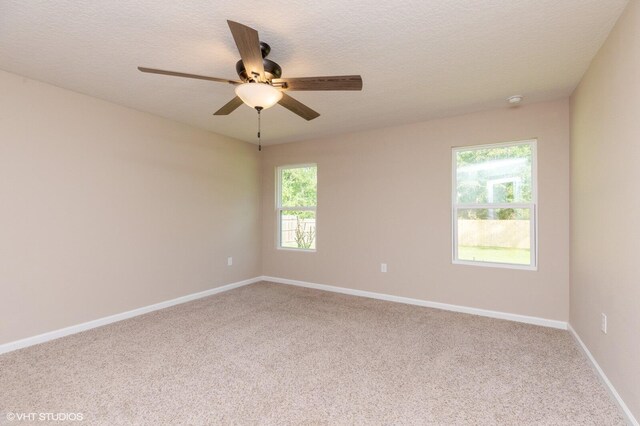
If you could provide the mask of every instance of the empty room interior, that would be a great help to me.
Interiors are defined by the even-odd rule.
[[[0,424],[192,425],[231,424],[637,425],[640,418],[640,269],[637,255],[640,233],[640,0],[405,0],[394,2],[278,0],[247,4],[215,0],[109,2],[0,0]]]

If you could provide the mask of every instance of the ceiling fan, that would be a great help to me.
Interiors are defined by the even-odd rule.
[[[276,63],[266,58],[272,50],[268,44],[260,41],[256,30],[236,22],[227,21],[241,58],[236,64],[236,72],[241,80],[234,80],[142,67],[137,67],[142,72],[159,74],[227,83],[235,86],[236,97],[220,108],[214,115],[228,115],[244,103],[258,111],[268,108],[278,103],[292,112],[307,120],[316,119],[320,114],[287,94],[290,91],[362,90],[362,76],[357,75],[290,78],[282,78],[282,68]]]

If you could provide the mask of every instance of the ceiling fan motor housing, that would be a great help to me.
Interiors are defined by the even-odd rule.
[[[268,44],[264,42],[260,42],[260,47],[262,55],[265,74],[265,77],[269,80],[276,78],[280,78],[282,74],[282,70],[279,64],[265,58],[270,54],[271,48]],[[254,76],[248,76],[244,65],[241,59],[236,64],[236,70],[239,77],[244,81],[250,81],[255,79]]]
[[[282,70],[280,65],[268,59],[263,58],[263,63],[265,74],[266,79],[270,81],[270,80],[280,78],[282,74]],[[249,77],[243,63],[240,59],[236,64],[236,69],[237,73],[241,80],[247,82],[255,79],[254,76]]]

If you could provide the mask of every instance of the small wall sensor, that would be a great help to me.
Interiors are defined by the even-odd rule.
[[[515,95],[507,98],[507,100],[511,106],[515,106],[519,105],[522,101],[523,100],[523,96],[521,95]]]

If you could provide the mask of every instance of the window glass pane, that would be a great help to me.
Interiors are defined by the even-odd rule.
[[[298,211],[284,210],[280,212],[281,247],[286,248],[315,249],[316,225],[316,215],[315,211]]]
[[[312,207],[317,205],[317,168],[314,166],[307,167],[280,169],[281,195],[281,207]]]
[[[456,163],[457,203],[514,203],[532,202],[532,163],[533,153],[531,144],[522,144],[518,145],[456,151]]]
[[[530,225],[531,213],[530,209],[513,209],[509,208],[495,209],[459,209],[457,213],[457,239],[458,259],[462,260],[527,265],[531,264],[531,229]]]

